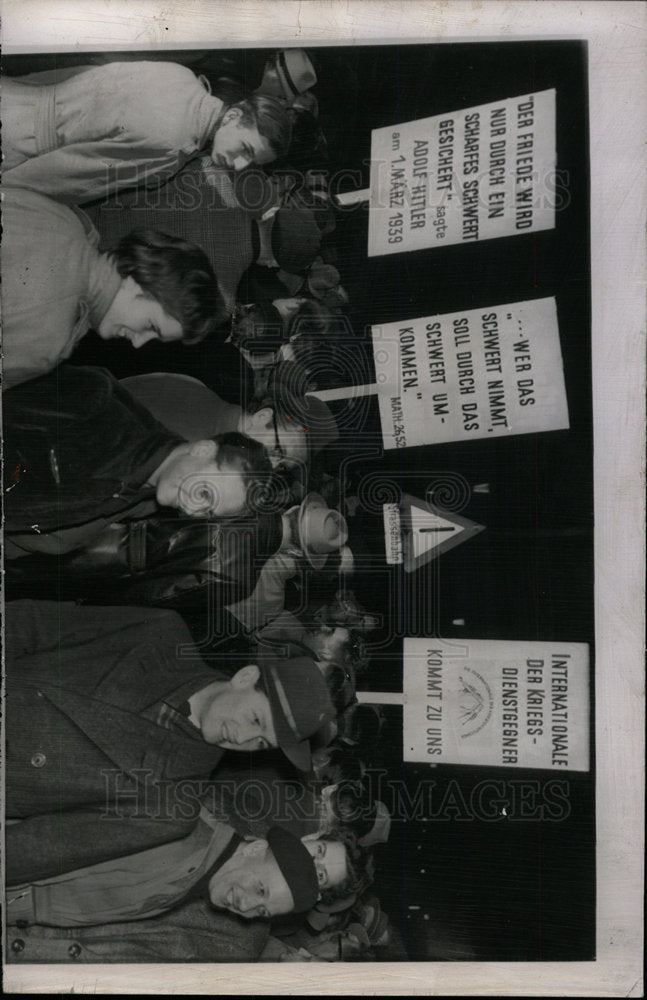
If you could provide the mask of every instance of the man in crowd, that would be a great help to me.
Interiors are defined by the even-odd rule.
[[[7,920],[8,924],[35,923],[53,926],[82,926],[153,917],[191,899],[206,895],[215,908],[228,911],[246,920],[265,919],[310,910],[318,900],[321,887],[331,888],[341,885],[347,877],[345,846],[339,841],[324,842],[324,854],[314,841],[304,844],[294,835],[280,827],[270,828],[264,838],[240,837],[230,825],[215,819],[203,810],[194,830],[183,839],[47,879],[9,887],[7,894]]]
[[[8,188],[3,197],[3,365],[5,390],[49,371],[71,354],[89,329],[93,329],[104,339],[125,338],[137,349],[153,338],[167,343],[179,339],[190,345],[199,342],[214,330],[226,313],[215,275],[206,255],[198,246],[162,232],[150,230],[132,232],[121,239],[112,255],[98,253],[98,235],[89,222],[71,209],[33,191]]]
[[[322,571],[331,556],[339,556],[350,551],[346,545],[348,537],[348,527],[345,519],[335,508],[330,508],[318,493],[308,493],[300,505],[296,505],[282,513],[282,541],[279,550],[272,555],[263,566],[253,591],[248,597],[229,606],[227,610],[250,632],[260,628],[284,612],[286,583],[297,576],[301,566],[307,566],[316,571]]]
[[[187,443],[158,424],[106,370],[63,365],[48,375],[10,390],[4,398],[5,452],[5,518],[6,554],[9,560],[34,551],[58,555],[83,547],[114,522],[136,520],[156,512],[159,506],[175,508],[188,517],[231,517],[247,510],[250,492],[264,484],[272,469],[263,445],[237,432]]]
[[[306,463],[323,448],[337,439],[339,435],[333,415],[325,403],[313,396],[302,396],[291,405],[281,391],[282,386],[255,405],[251,412],[223,400],[199,380],[178,374],[161,372],[125,378],[122,382],[132,396],[168,429],[186,438],[206,436],[235,430],[246,434],[266,447],[273,465],[284,467]]]
[[[323,677],[313,661],[305,658],[241,667],[230,680],[207,666],[198,657],[186,627],[174,612],[136,608],[95,608],[55,602],[17,601],[6,605],[7,737],[5,792],[6,827],[6,871],[9,884],[19,884],[122,856],[185,836],[196,822],[201,798],[194,788],[183,789],[179,782],[206,780],[228,749],[248,752],[280,747],[294,767],[307,772],[312,764],[309,739],[333,718],[334,712]]]
[[[4,185],[29,188],[73,205],[96,200],[121,189],[168,179],[201,150],[208,151],[215,166],[240,171],[253,163],[263,165],[288,152],[291,136],[291,120],[280,100],[259,93],[227,108],[220,99],[210,94],[203,78],[198,78],[189,68],[170,62],[140,61],[68,69],[3,80]]]
[[[264,648],[284,647],[298,649],[301,655],[313,656],[318,661],[324,664],[334,663],[348,669],[354,675],[365,670],[368,663],[366,648],[360,636],[345,626],[333,624],[318,624],[306,625],[295,615],[287,611],[283,611],[252,635],[258,651],[258,655],[262,657]]]

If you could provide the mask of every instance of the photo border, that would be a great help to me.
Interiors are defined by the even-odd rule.
[[[591,253],[594,432],[597,823],[597,959],[591,962],[539,963],[439,962],[216,965],[3,966],[5,992],[45,992],[243,994],[334,994],[562,996],[642,996],[644,747],[643,657],[644,639],[644,510],[641,472],[644,468],[644,416],[645,150],[647,99],[646,5],[641,2],[569,2],[565,0],[465,2],[346,0],[237,0],[184,0],[172,5],[152,0],[2,0],[3,53],[105,50],[302,45],[585,39],[589,46],[589,99],[591,158]]]

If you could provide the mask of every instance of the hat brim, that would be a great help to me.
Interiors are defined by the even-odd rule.
[[[330,509],[324,498],[319,494],[313,492],[308,494],[302,502],[298,513],[297,526],[300,548],[303,555],[312,568],[319,570],[323,569],[328,559],[338,548],[328,553],[315,553],[309,550],[307,546],[304,542],[305,518],[308,510],[317,507],[329,510]]]
[[[298,770],[308,772],[312,771],[312,753],[309,736],[298,741],[286,718],[282,704],[274,685],[269,679],[271,668],[270,661],[261,663],[261,669],[260,678],[265,692],[269,700],[278,745],[285,755]],[[331,717],[332,704],[329,711],[325,713],[321,720],[321,729]]]
[[[309,740],[305,740],[300,743],[287,744],[285,742],[281,744],[281,749],[285,755],[297,769],[309,773],[312,769],[312,755]]]

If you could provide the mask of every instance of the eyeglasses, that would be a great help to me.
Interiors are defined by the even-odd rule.
[[[360,670],[364,668],[367,664],[368,659],[367,646],[362,637],[351,631],[350,632],[348,646],[348,650],[354,667]]]
[[[282,458],[286,458],[286,452],[280,441],[277,422],[276,411],[274,407],[272,407],[272,420],[275,442],[275,446],[272,452],[273,455]]]

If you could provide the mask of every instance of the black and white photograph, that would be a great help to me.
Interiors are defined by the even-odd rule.
[[[313,992],[363,992],[370,980],[395,993],[414,967],[418,992],[435,992],[446,969],[565,965],[566,995],[591,995],[574,970],[606,959],[608,880],[600,861],[610,836],[602,816],[622,814],[630,773],[619,779],[619,802],[609,802],[609,729],[642,769],[642,737],[609,699],[609,673],[630,684],[609,651],[611,600],[601,600],[602,453],[622,452],[623,441],[600,431],[597,217],[591,49],[585,32],[491,35],[382,33],[282,35],[257,32],[122,32],[123,43],[44,44],[36,26],[29,42],[5,43],[2,64],[2,352],[4,763],[4,975],[17,991],[60,992],[88,967],[88,983],[110,983],[111,967],[155,967],[156,992],[224,992],[234,992],[273,992],[274,970]],[[623,543],[638,556],[626,579],[641,588],[642,523],[633,506]],[[605,995],[640,995],[640,987],[610,973]],[[284,18],[336,4],[264,4]],[[639,926],[640,868],[627,903]],[[632,332],[603,350],[631,357]],[[242,966],[265,965],[245,989]],[[637,604],[625,629],[637,635],[642,618]],[[189,969],[202,968],[197,989],[187,990]],[[633,850],[642,834],[632,825],[624,843]]]

